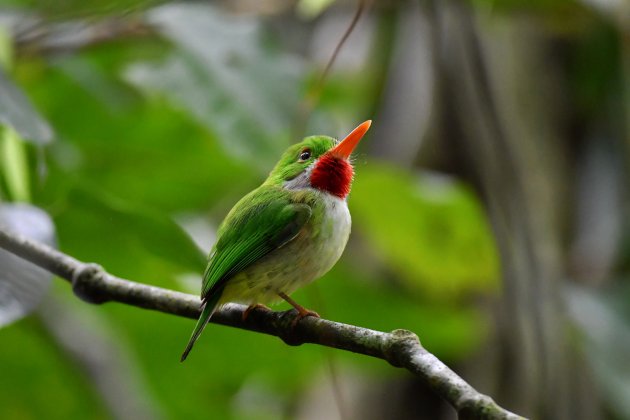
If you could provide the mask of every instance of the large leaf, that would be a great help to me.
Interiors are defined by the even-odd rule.
[[[181,227],[168,217],[134,205],[85,186],[72,189],[66,199],[66,209],[55,216],[62,248],[67,252],[79,259],[98,262],[115,274],[172,288],[174,285],[171,281],[177,273],[188,272],[201,273],[205,267],[206,257]]]
[[[50,127],[38,114],[24,94],[8,78],[0,68],[0,124],[8,125],[17,131],[23,138],[41,144],[47,143],[51,141],[53,137],[53,133]]]
[[[174,109],[172,105],[163,100],[145,100],[132,88],[118,79],[119,68],[132,58],[136,59],[157,46],[143,42],[138,45],[106,46],[87,51],[80,56],[65,57],[56,61],[54,66],[42,70],[41,78],[30,81],[29,91],[55,127],[60,141],[51,145],[46,184],[39,193],[34,192],[34,198],[42,207],[48,207],[63,198],[64,191],[60,191],[69,177],[88,181],[99,189],[128,202],[172,214],[211,207],[229,194],[235,194],[225,205],[229,205],[259,182],[260,176],[254,177],[255,173],[250,166],[237,162],[224,152],[218,139],[185,113]],[[64,101],[58,100],[59,92],[63,92]]]
[[[0,249],[0,327],[7,325],[29,314],[40,302],[48,290],[52,275],[48,272],[23,259],[4,250]],[[47,214],[40,209],[26,204],[1,204],[0,209],[0,228],[20,234],[52,246],[55,242],[55,231],[53,223]]]
[[[147,93],[163,95],[176,104],[183,107],[210,130],[217,133],[227,151],[238,157],[247,159],[253,164],[267,171],[283,148],[289,143],[287,133],[295,116],[296,106],[299,102],[299,84],[303,70],[301,62],[293,56],[270,50],[262,43],[262,32],[258,22],[246,17],[229,15],[209,6],[197,4],[174,4],[156,8],[149,13],[149,19],[167,37],[179,47],[163,64],[138,64],[130,67],[126,74],[127,79]]]
[[[367,166],[358,168],[355,184],[349,201],[355,225],[364,234],[372,247],[385,263],[392,267],[409,286],[437,297],[447,297],[477,290],[487,290],[496,286],[498,277],[498,265],[496,251],[490,230],[479,203],[473,194],[461,184],[444,178],[430,175],[414,176],[403,170],[371,162]]]

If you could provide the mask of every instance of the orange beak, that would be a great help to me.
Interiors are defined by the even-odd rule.
[[[358,126],[349,134],[337,145],[332,149],[328,152],[330,153],[343,158],[348,159],[355,148],[371,126],[371,120],[367,120]]]

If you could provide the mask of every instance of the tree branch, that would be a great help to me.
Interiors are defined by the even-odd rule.
[[[423,348],[417,336],[410,331],[398,330],[387,333],[312,317],[303,318],[293,329],[291,323],[295,315],[295,310],[278,312],[255,310],[243,321],[242,316],[245,306],[231,303],[213,315],[211,322],[280,337],[286,344],[295,346],[305,343],[317,344],[383,359],[396,367],[402,367],[423,379],[433,390],[453,406],[462,419],[523,419],[497,405],[489,396],[481,394],[432,354]],[[195,296],[138,283],[113,276],[95,264],[86,264],[43,244],[0,229],[0,247],[45,269],[70,282],[76,295],[89,303],[100,304],[111,300],[143,308],[195,319],[200,315],[200,300]]]

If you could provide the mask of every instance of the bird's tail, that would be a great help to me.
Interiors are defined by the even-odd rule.
[[[201,314],[194,329],[190,339],[180,359],[180,362],[183,362],[187,357],[195,343],[201,334],[203,330],[209,321],[211,317],[217,308],[217,305],[222,293],[214,293],[212,297],[204,303],[203,309]]]

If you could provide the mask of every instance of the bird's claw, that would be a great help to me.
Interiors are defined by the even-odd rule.
[[[267,311],[271,311],[271,309],[263,304],[257,303],[258,304],[253,304],[248,306],[242,315],[242,321],[246,321],[252,311],[258,309]]]
[[[291,324],[292,330],[296,327],[298,322],[302,319],[306,317],[312,316],[313,317],[320,318],[320,316],[317,312],[309,310],[302,308],[302,310],[298,310],[298,313],[292,321]]]

